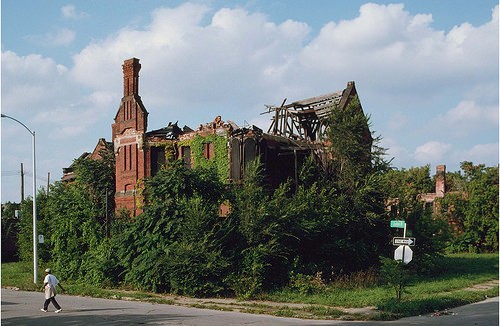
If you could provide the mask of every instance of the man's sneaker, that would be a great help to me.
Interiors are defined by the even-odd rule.
[[[58,309],[54,312],[57,313],[58,313],[62,311],[62,308]]]
[[[41,308],[40,310],[44,312],[47,312],[48,310]]]

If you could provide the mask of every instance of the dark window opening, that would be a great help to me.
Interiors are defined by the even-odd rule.
[[[204,157],[208,160],[212,159],[214,155],[213,144],[214,143],[203,143],[203,151]]]
[[[231,147],[231,179],[236,182],[240,181],[241,179],[241,168],[240,147],[240,140],[233,138],[230,143]]]
[[[191,150],[189,146],[183,146],[181,149],[181,153],[183,161],[184,161],[184,165],[187,167],[191,167]]]
[[[151,176],[155,175],[160,171],[163,166],[164,168],[166,163],[165,148],[163,147],[152,147],[151,150]]]
[[[244,159],[244,169],[246,168],[249,163],[256,159],[256,143],[254,139],[249,138],[244,141],[243,151]]]

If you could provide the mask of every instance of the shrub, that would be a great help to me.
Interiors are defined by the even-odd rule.
[[[297,274],[293,273],[290,277],[290,283],[289,287],[294,290],[298,291],[300,294],[304,295],[318,293],[327,287],[322,279],[322,272],[318,272],[314,275],[305,275],[298,273]]]

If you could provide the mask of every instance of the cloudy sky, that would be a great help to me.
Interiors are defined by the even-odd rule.
[[[361,1],[357,0],[213,0],[173,1],[143,0],[71,1],[5,0],[1,2],[1,112],[21,121],[36,133],[37,185],[46,188],[49,172],[51,181],[61,179],[63,169],[84,152],[93,150],[99,138],[111,139],[111,126],[122,96],[122,62],[131,57],[139,58],[142,65],[139,92],[149,114],[149,130],[160,128],[172,121],[193,127],[211,121],[219,115],[240,125],[254,124],[266,130],[271,116],[261,115],[267,104],[279,105],[286,97],[289,102],[344,89],[348,81],[355,81],[363,109],[371,118],[372,130],[383,138],[382,142],[397,169],[430,164],[433,173],[436,164],[446,164],[449,171],[458,171],[460,162],[467,160],[477,164],[496,165],[499,159],[499,36],[498,1],[480,0]],[[9,119],[1,119],[1,202],[20,200],[20,164],[25,163],[25,195],[31,195],[32,178],[31,136],[22,126]]]

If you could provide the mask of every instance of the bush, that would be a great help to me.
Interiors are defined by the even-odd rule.
[[[403,263],[402,261],[398,261],[384,257],[380,257],[381,263],[381,274],[384,280],[395,290],[396,298],[397,302],[400,302],[402,297],[403,293],[407,293],[405,289],[410,279],[410,272],[407,264]]]
[[[299,274],[292,273],[290,277],[290,283],[289,287],[293,290],[297,291],[303,295],[308,295],[318,293],[327,287],[322,279],[322,272],[318,272],[314,275],[305,275],[298,273]]]

